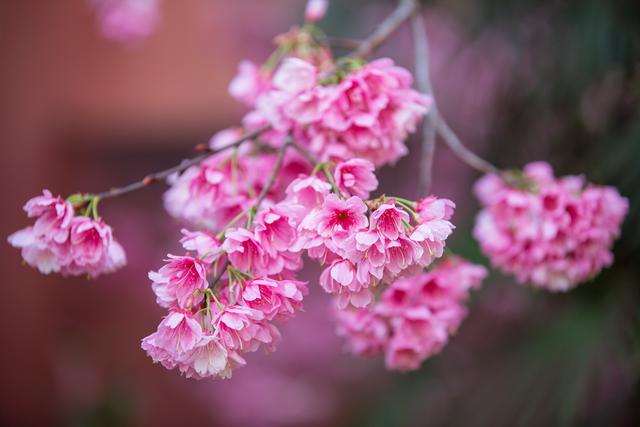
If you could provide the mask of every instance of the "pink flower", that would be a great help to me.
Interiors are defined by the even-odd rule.
[[[524,282],[553,291],[566,291],[595,276],[603,268],[611,264],[613,257],[611,246],[620,232],[620,226],[628,209],[628,201],[613,188],[587,184],[582,177],[568,177],[554,178],[550,165],[542,162],[535,162],[525,166],[522,175],[515,175],[511,185],[495,175],[488,175],[479,180],[474,189],[484,207],[478,216],[473,234],[479,241],[482,249],[489,257],[493,265],[508,273],[514,274],[519,282]]]
[[[95,220],[82,216],[74,216],[74,208],[70,203],[58,197],[53,197],[49,190],[44,190],[43,195],[29,200],[24,208],[29,217],[37,217],[33,226],[27,227],[9,236],[8,240],[11,245],[21,249],[23,258],[29,265],[37,268],[42,273],[60,272],[64,275],[81,275],[86,274],[92,277],[115,271],[126,263],[126,256],[120,244],[113,239],[111,227],[104,223],[101,219]]]
[[[301,59],[293,57],[289,57],[284,60],[276,72],[273,78],[273,83],[274,87],[288,93],[299,93],[313,88],[317,82],[317,71],[315,66]]]
[[[27,264],[38,269],[43,274],[48,274],[54,272],[60,272],[63,262],[59,258],[60,251],[65,248],[57,248],[49,242],[41,238],[37,237],[32,226],[20,230],[12,234],[8,237],[8,241],[13,247],[20,248],[22,257]]]
[[[231,82],[228,89],[231,96],[240,101],[250,106],[255,105],[256,99],[270,87],[269,75],[260,69],[257,65],[250,61],[245,60],[240,62],[238,68],[238,72]]]
[[[74,210],[71,204],[59,197],[53,197],[49,190],[43,190],[43,195],[31,199],[23,206],[29,218],[37,217],[33,227],[33,232],[36,237],[49,241],[61,244],[67,241],[71,221],[74,215]]]
[[[334,174],[334,178],[339,189],[344,192],[365,199],[369,197],[370,192],[376,190],[378,186],[378,181],[374,173],[375,167],[370,161],[362,159],[353,159],[339,163],[336,168]]]
[[[199,323],[190,312],[175,310],[171,310],[168,315],[164,317],[158,327],[157,334],[154,338],[155,345],[166,350],[170,354],[178,356],[192,349],[199,343],[203,336],[203,331]]]
[[[388,344],[390,333],[389,325],[384,318],[377,315],[367,308],[352,310],[336,310],[335,314],[337,322],[337,334],[347,340],[349,351],[356,355],[373,356],[384,352]]]
[[[157,27],[159,20],[159,0],[92,0],[98,16],[101,32],[104,37],[121,43],[131,43],[139,41],[149,36]]]
[[[386,368],[404,371],[417,369],[425,359],[440,351],[447,342],[450,334],[455,333],[466,314],[464,303],[468,297],[469,290],[478,287],[487,274],[487,270],[480,266],[471,264],[460,258],[451,256],[446,258],[437,264],[430,272],[401,278],[393,282],[383,293],[381,300],[371,305],[366,309],[337,311],[338,333],[347,339],[349,349],[356,354],[371,355],[385,352]]]
[[[232,370],[245,365],[245,360],[235,351],[226,349],[220,342],[218,337],[213,335],[204,335],[200,341],[194,348],[183,355],[180,359],[178,367],[181,373],[187,378],[203,379],[208,378],[231,378]]]
[[[319,206],[323,203],[326,197],[331,192],[331,185],[325,181],[323,181],[314,176],[300,176],[300,177],[292,181],[286,189],[287,200],[301,205],[310,210]]]
[[[261,311],[267,321],[275,319],[283,320],[292,318],[296,311],[302,310],[302,302],[304,295],[308,293],[305,283],[292,280],[275,280],[267,278],[259,278],[248,281],[242,285],[240,296],[242,303],[253,309]]]
[[[217,237],[210,233],[205,231],[192,232],[183,228],[181,232],[184,236],[180,241],[184,249],[188,251],[195,252],[204,264],[210,264],[219,256],[222,251],[220,243]]]
[[[304,221],[308,224],[312,224],[319,235],[326,238],[336,235],[347,234],[353,233],[367,226],[368,222],[366,215],[367,207],[360,198],[353,196],[346,200],[341,200],[334,194],[329,194],[326,198],[320,210],[313,214],[308,216]]]
[[[285,214],[282,209],[275,207],[271,207],[260,211],[256,216],[254,223],[255,225],[254,229],[256,239],[264,250],[272,257],[277,256],[278,252],[284,252],[291,248],[297,238],[297,234],[294,221]]]
[[[344,308],[350,304],[358,308],[366,306],[371,303],[373,296],[369,288],[369,282],[360,282],[356,274],[356,268],[351,262],[345,259],[337,259],[328,267],[323,272],[320,277],[320,284],[327,293],[334,294],[338,294],[337,305],[340,308]]]
[[[305,10],[305,20],[309,23],[314,23],[323,18],[326,13],[328,6],[328,0],[308,0]]]
[[[391,240],[396,240],[401,234],[405,234],[405,223],[409,222],[410,218],[407,212],[401,209],[399,209],[392,203],[384,203],[377,208],[371,215],[370,221],[372,229],[377,229],[382,235]]]
[[[228,349],[247,351],[255,351],[260,345],[265,344],[272,349],[274,345],[280,338],[279,332],[272,324],[265,322],[265,316],[263,312],[249,307],[235,304],[226,306],[215,316],[212,322],[216,334],[219,335],[221,343]]]
[[[149,273],[149,279],[152,280],[152,288],[157,298],[157,302],[160,306],[168,308],[176,304],[182,308],[187,309],[199,303],[203,297],[201,292],[208,288],[207,273],[207,269],[204,263],[199,259],[188,256],[177,256],[169,255],[166,264],[156,272],[153,271]]]

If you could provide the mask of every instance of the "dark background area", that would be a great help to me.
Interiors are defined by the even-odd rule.
[[[468,146],[501,167],[519,167],[532,160],[548,159],[558,174],[584,174],[595,183],[614,185],[632,202],[623,232],[615,248],[616,264],[568,294],[551,294],[514,284],[512,279],[493,272],[473,297],[468,318],[446,349],[413,374],[386,373],[380,360],[363,360],[344,354],[328,314],[328,301],[317,286],[318,269],[312,266],[303,272],[312,289],[305,313],[283,328],[284,340],[277,353],[249,355],[249,365],[228,381],[192,381],[154,365],[139,347],[139,340],[154,329],[163,312],[155,303],[145,273],[159,266],[164,255],[177,247],[179,225],[162,210],[162,185],[101,205],[101,211],[127,250],[130,264],[118,273],[91,281],[42,275],[22,264],[18,250],[0,244],[3,277],[0,293],[0,425],[5,426],[345,426],[640,426],[640,94],[640,4],[636,1],[451,0],[425,2],[435,94],[444,115]],[[123,46],[99,37],[93,13],[84,1],[0,0],[0,175],[4,208],[0,213],[0,235],[5,236],[28,223],[20,206],[44,187],[64,196],[77,191],[97,191],[140,178],[150,171],[172,165],[217,130],[237,123],[244,111],[225,92],[241,58],[262,62],[269,55],[272,37],[302,20],[303,0],[201,0],[163,1],[158,31],[136,46]],[[434,174],[434,194],[455,200],[458,206],[450,249],[476,262],[487,263],[470,235],[477,206],[470,189],[477,175],[438,144]],[[332,36],[363,38],[391,10],[394,2],[333,0],[322,26]],[[380,173],[383,190],[416,198],[417,155],[410,155]],[[378,53],[411,68],[413,59],[410,34],[406,28]],[[411,140],[412,153],[418,153],[419,141]]]

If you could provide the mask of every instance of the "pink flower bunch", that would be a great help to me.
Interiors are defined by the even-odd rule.
[[[337,165],[334,172],[336,182],[342,198],[335,194],[327,194],[331,188],[315,177],[302,177],[292,183],[288,190],[288,197],[285,202],[302,203],[306,209],[303,217],[299,217],[297,248],[306,249],[309,256],[327,265],[320,278],[320,284],[326,292],[339,295],[337,301],[341,308],[350,304],[359,307],[365,307],[373,301],[373,288],[384,282],[389,282],[400,275],[419,271],[443,254],[445,242],[454,227],[450,220],[454,202],[433,197],[415,203],[398,199],[382,197],[367,201],[353,194],[368,195],[377,185],[370,161],[355,159]],[[422,208],[429,216],[423,216],[412,209],[411,205]],[[446,206],[450,209],[437,209],[436,206]]]
[[[383,293],[380,301],[366,308],[340,310],[336,310],[337,328],[338,334],[346,338],[349,350],[358,355],[372,356],[384,353],[387,368],[401,371],[416,370],[425,359],[438,352],[445,346],[450,335],[455,333],[466,314],[465,304],[470,289],[479,287],[487,272],[484,267],[472,264],[456,256],[448,256],[434,266],[431,271],[414,276],[400,278],[391,284]]]
[[[101,32],[104,37],[111,40],[122,43],[130,43],[137,42],[149,36],[156,28],[160,19],[159,10],[159,0],[90,0],[97,13]]]
[[[474,235],[493,264],[505,272],[514,274],[520,283],[529,282],[534,286],[554,291],[566,291],[598,274],[599,270],[613,263],[612,244],[620,232],[620,227],[628,209],[628,201],[619,194],[615,188],[599,186],[588,183],[581,176],[569,176],[555,178],[549,164],[542,162],[535,162],[527,165],[521,174],[513,174],[507,183],[503,177],[487,174],[476,183],[475,192],[483,207],[477,218]]]
[[[268,180],[269,173],[264,173],[273,169],[276,159],[276,154],[250,153],[250,143],[239,147],[237,151],[227,150],[208,158],[199,165],[190,167],[181,174],[170,177],[169,182],[171,186],[164,195],[164,204],[167,211],[173,216],[195,226],[204,227],[210,230],[218,231],[235,217],[253,205],[257,197]],[[300,173],[309,172],[309,166],[296,152],[288,151],[277,181],[267,196],[266,204],[271,204],[281,197],[288,182]],[[229,129],[220,132],[213,137],[210,143],[211,148],[216,149],[222,148],[241,137],[241,132],[237,129]]]
[[[295,140],[323,160],[343,160],[358,157],[369,160],[378,165],[393,162],[407,153],[404,141],[430,109],[432,104],[431,98],[412,89],[412,76],[407,70],[395,65],[391,59],[379,59],[365,65],[352,61],[346,66],[335,64],[329,69],[297,57],[284,58],[271,77],[245,62],[241,65],[240,72],[233,81],[230,90],[237,98],[254,106],[254,110],[246,115],[243,122],[247,129],[256,129],[269,124],[274,128],[263,135],[263,140],[278,147],[289,134],[294,134]]]
[[[23,258],[27,264],[38,269],[42,273],[60,272],[64,275],[81,275],[86,274],[92,277],[115,271],[126,263],[125,253],[120,244],[113,239],[111,227],[103,222],[100,218],[94,219],[84,216],[76,216],[72,203],[59,197],[54,197],[50,191],[44,190],[43,195],[32,198],[25,204],[24,209],[30,218],[36,218],[34,224],[9,235],[8,240],[11,245],[21,249]]]
[[[169,369],[176,368],[188,378],[230,377],[233,370],[246,364],[241,354],[254,351],[263,346],[272,351],[281,334],[271,321],[291,319],[302,307],[303,296],[307,293],[306,283],[282,278],[300,267],[299,255],[287,251],[296,237],[295,228],[276,206],[258,212],[253,231],[243,228],[227,229],[224,242],[208,232],[191,232],[184,229],[181,242],[187,253],[182,256],[169,255],[165,265],[156,272],[149,272],[158,305],[170,309],[156,331],[142,340],[142,347],[154,361]],[[226,273],[220,269],[227,261],[231,266]],[[267,276],[276,274],[278,279]]]

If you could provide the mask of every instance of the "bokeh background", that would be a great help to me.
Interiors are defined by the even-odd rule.
[[[450,0],[425,2],[435,92],[444,115],[468,145],[501,167],[518,167],[531,160],[546,159],[562,174],[584,173],[594,182],[615,185],[631,202],[631,209],[615,249],[616,263],[596,279],[567,294],[553,295],[516,285],[511,278],[493,273],[472,299],[470,315],[446,349],[412,374],[385,373],[381,360],[361,360],[345,354],[328,317],[328,301],[316,285],[318,271],[312,267],[303,273],[313,287],[305,312],[283,328],[284,341],[275,355],[250,354],[248,366],[228,381],[190,381],[151,363],[139,346],[139,339],[154,330],[163,311],[156,305],[145,273],[160,266],[164,254],[176,249],[179,226],[164,213],[160,200],[162,185],[101,205],[101,210],[128,251],[129,265],[118,273],[91,281],[42,275],[21,264],[20,254],[6,244],[0,244],[0,426],[277,426],[640,426],[640,4],[635,0]],[[94,13],[85,0],[0,0],[0,178],[4,208],[0,212],[0,235],[5,236],[28,223],[19,207],[44,187],[64,195],[79,191],[96,191],[123,184],[191,155],[193,147],[221,128],[237,123],[243,111],[225,92],[240,59],[264,60],[272,49],[271,38],[301,21],[304,0],[163,0],[158,31],[138,43],[123,45],[100,37]],[[439,144],[436,155],[434,192],[458,203],[451,249],[475,261],[486,263],[470,233],[477,205],[469,189],[477,176]],[[392,1],[333,0],[322,26],[332,36],[361,38],[394,7]],[[416,197],[417,156],[411,155],[381,172],[382,189]],[[410,68],[413,62],[410,34],[406,28],[379,52]],[[416,154],[419,141],[408,141]]]

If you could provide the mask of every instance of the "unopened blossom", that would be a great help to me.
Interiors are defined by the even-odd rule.
[[[44,190],[42,195],[29,200],[24,207],[29,217],[36,218],[34,224],[9,235],[8,240],[11,245],[21,249],[23,258],[27,264],[38,269],[42,273],[60,272],[64,275],[88,275],[92,277],[117,270],[127,262],[123,247],[112,237],[112,228],[100,219],[94,219],[84,216],[75,216],[74,207],[70,202],[58,197],[54,197],[48,190]]]
[[[152,282],[152,288],[157,297],[156,301],[160,306],[168,308],[177,305],[182,308],[187,309],[200,302],[203,298],[202,293],[208,287],[207,274],[207,268],[204,262],[200,259],[189,256],[177,256],[169,255],[165,265],[156,272],[152,270],[149,274],[149,278]]]
[[[545,162],[535,162],[526,166],[520,175],[513,175],[508,183],[502,178],[495,175],[488,175],[479,180],[475,187],[475,191],[483,207],[477,218],[473,234],[479,241],[483,252],[488,255],[493,265],[505,272],[515,275],[518,281],[553,291],[566,291],[598,274],[601,269],[610,265],[613,260],[611,248],[620,231],[620,226],[628,210],[628,201],[619,194],[615,188],[595,185],[586,182],[583,177],[576,176],[554,177],[551,167]]]
[[[458,257],[449,256],[438,263],[430,272],[401,278],[395,281],[384,291],[380,300],[366,308],[341,310],[337,310],[338,333],[347,340],[348,347],[354,354],[370,356],[385,353],[386,368],[403,371],[417,369],[425,359],[441,350],[447,342],[450,335],[456,331],[466,314],[464,303],[468,297],[469,290],[478,287],[487,274],[483,267],[469,263]]]
[[[92,4],[96,11],[101,32],[104,37],[120,43],[130,43],[137,42],[146,38],[155,30],[159,22],[160,14],[159,12],[160,0],[89,0]]]
[[[308,0],[305,10],[305,20],[310,23],[314,23],[323,18],[326,13],[328,6],[328,0]]]
[[[338,187],[342,192],[362,198],[367,199],[372,191],[376,190],[378,186],[378,181],[374,173],[375,167],[370,161],[362,159],[352,159],[344,162],[340,162],[336,167],[334,174],[335,181]]]

